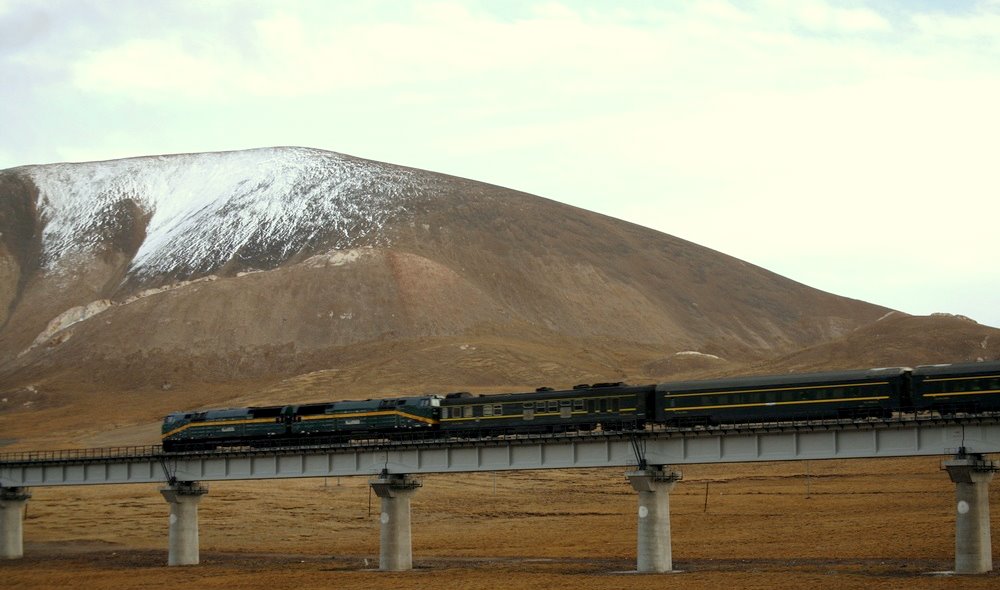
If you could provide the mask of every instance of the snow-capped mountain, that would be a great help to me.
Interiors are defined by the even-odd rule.
[[[604,380],[657,359],[675,359],[665,364],[745,362],[795,350],[843,335],[886,314],[885,308],[820,292],[731,257],[658,232],[520,192],[478,182],[313,149],[273,148],[235,152],[144,157],[104,162],[26,166],[0,171],[0,375],[10,380],[65,371],[87,378],[129,383],[291,374],[365,359],[385,371],[419,357],[421,366],[441,362],[474,380],[486,380],[500,358],[528,382],[537,382],[538,371],[570,376],[582,362]]]
[[[433,189],[433,183],[407,169],[302,147],[201,154],[186,154],[99,162],[26,167],[23,172],[39,190],[38,205],[42,226],[42,266],[48,270],[57,269],[68,258],[103,247],[102,238],[122,220],[121,212],[131,206],[147,220],[144,238],[134,254],[128,272],[141,277],[187,275],[212,272],[234,260],[273,265],[321,242],[333,249],[351,248],[367,237],[377,242],[385,222],[403,212],[409,199]]]

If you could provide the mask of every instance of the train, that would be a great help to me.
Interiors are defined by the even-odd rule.
[[[446,437],[475,438],[541,433],[604,431],[637,431],[658,426],[677,428],[832,419],[892,419],[903,414],[948,416],[1000,412],[1000,361],[899,367],[817,373],[737,377],[634,385],[618,382],[576,386],[559,390],[543,386],[532,392],[475,395],[465,392],[363,400],[175,412],[163,418],[162,449],[168,453],[222,448],[322,444],[368,439],[438,439]]]

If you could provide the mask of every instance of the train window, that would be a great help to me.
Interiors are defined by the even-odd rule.
[[[533,410],[534,408],[534,403],[529,401],[530,402],[524,402],[523,405],[523,409],[526,410]]]
[[[314,404],[310,405],[299,406],[298,415],[316,415],[323,414],[327,406],[326,404]]]
[[[493,414],[497,416],[503,415],[503,405],[501,404],[495,404],[493,407]]]
[[[573,400],[573,404],[575,412],[576,411],[583,411],[584,409],[584,400],[580,399],[576,399],[578,400]]]
[[[547,411],[550,412],[557,412],[558,410],[558,402],[553,400],[554,401],[549,401],[547,402],[548,406]]]
[[[473,406],[469,405],[471,406],[464,406],[462,407],[463,413],[463,417],[468,418],[470,418],[474,416],[473,410],[474,412],[474,410]]]
[[[491,405],[486,405],[484,406],[483,407],[483,416],[489,417],[493,416],[493,406]]]

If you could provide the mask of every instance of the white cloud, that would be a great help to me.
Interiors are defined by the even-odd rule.
[[[892,27],[889,22],[873,10],[861,8],[849,9],[835,7],[820,0],[794,0],[789,2],[781,2],[777,5],[789,12],[796,23],[812,31],[850,34],[870,32],[882,32],[889,31]]]
[[[959,16],[944,14],[915,15],[912,20],[919,31],[930,36],[943,40],[976,41],[982,38],[990,38],[995,41],[1000,34],[1000,14],[982,12],[969,16]]]
[[[168,98],[187,97],[221,96],[230,77],[223,63],[211,56],[198,56],[173,41],[137,39],[126,42],[112,49],[93,52],[74,68],[75,81],[83,90],[113,94],[126,93],[145,98],[158,97]]]

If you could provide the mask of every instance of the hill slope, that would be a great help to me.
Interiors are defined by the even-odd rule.
[[[429,339],[454,339],[458,343],[503,339],[574,348],[653,359],[688,350],[712,354],[732,362],[763,359],[838,337],[885,314],[885,308],[817,291],[731,257],[655,231],[523,193],[458,178],[304,148],[277,148],[238,152],[151,157],[105,162],[21,167],[0,172],[0,370],[16,383],[59,372],[127,387],[175,379],[212,380],[293,374],[325,369],[361,346],[376,356],[381,345],[403,346]]]

